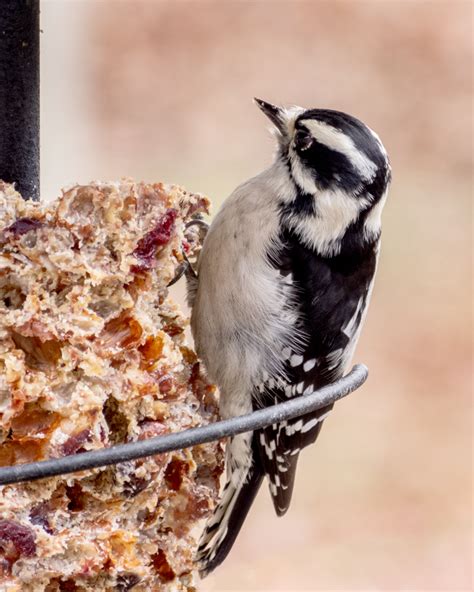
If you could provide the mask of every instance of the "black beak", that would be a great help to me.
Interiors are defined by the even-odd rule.
[[[282,108],[273,105],[257,98],[254,98],[254,100],[257,105],[261,110],[272,122],[277,128],[282,135],[286,135],[287,130],[285,113]]]

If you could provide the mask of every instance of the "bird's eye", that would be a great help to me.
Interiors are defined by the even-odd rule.
[[[311,134],[305,130],[299,129],[296,133],[294,139],[295,148],[299,151],[304,151],[309,149],[313,141]]]

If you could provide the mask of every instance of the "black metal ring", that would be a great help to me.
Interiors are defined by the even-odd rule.
[[[6,485],[76,472],[119,463],[180,449],[186,448],[257,429],[305,414],[333,403],[351,393],[364,383],[368,375],[368,368],[363,365],[355,365],[349,374],[333,383],[322,388],[309,395],[301,396],[279,404],[256,411],[250,414],[216,422],[211,424],[145,440],[77,454],[57,459],[0,468],[0,485]]]

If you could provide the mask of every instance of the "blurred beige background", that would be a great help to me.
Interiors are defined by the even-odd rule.
[[[456,1],[247,1],[43,1],[42,17],[42,199],[55,197],[63,184],[124,176],[181,183],[214,199],[214,211],[235,186],[270,163],[273,148],[266,121],[250,100],[254,95],[273,102],[346,110],[364,120],[380,134],[392,158],[393,186],[384,217],[384,239],[378,277],[366,328],[354,359],[370,366],[370,379],[362,389],[337,406],[316,445],[302,455],[292,508],[284,519],[275,518],[267,492],[263,489],[227,562],[202,584],[202,592],[249,591],[392,590],[471,590],[471,532],[471,253],[472,77],[472,3]]]

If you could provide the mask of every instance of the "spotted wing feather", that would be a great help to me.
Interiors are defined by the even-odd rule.
[[[266,476],[268,480],[269,488],[277,515],[281,516],[288,510],[291,500],[299,454],[302,449],[315,441],[321,429],[324,416],[330,411],[328,407],[300,418],[289,420],[260,429],[254,436],[258,445],[260,459]]]
[[[296,352],[288,348],[283,354],[285,361],[285,376],[277,381],[271,379],[254,398],[254,408],[260,408],[297,396],[304,396],[340,377],[353,350],[366,305],[375,266],[375,259],[371,259],[367,265],[358,266],[336,257],[327,259],[304,247],[293,233],[284,230],[281,240],[283,247],[272,259],[272,263],[281,275],[282,285],[286,288],[289,284],[293,287],[289,302],[296,310],[300,327],[304,328],[306,335],[305,343]],[[270,492],[278,515],[284,514],[290,505],[299,453],[305,447],[315,442],[320,432],[324,419],[333,406],[328,406],[309,414],[261,429],[255,435],[260,459],[269,483]],[[357,274],[351,278],[352,269],[357,269]]]

